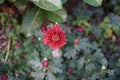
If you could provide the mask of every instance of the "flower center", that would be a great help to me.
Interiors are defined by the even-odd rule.
[[[56,42],[60,41],[60,37],[57,35],[53,36],[52,36],[51,40],[55,42]]]

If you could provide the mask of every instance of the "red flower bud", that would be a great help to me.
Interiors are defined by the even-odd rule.
[[[70,73],[74,72],[72,71],[74,70],[70,67],[66,70]]]
[[[74,44],[78,45],[80,41],[78,40],[80,39],[75,39],[74,42]]]
[[[47,31],[47,27],[46,26],[42,26],[41,29],[41,30],[44,34],[45,31]]]
[[[4,74],[2,75],[1,76],[1,80],[7,80],[8,78],[9,77],[5,74]]]
[[[44,67],[48,67],[49,63],[47,60],[44,60],[42,63],[43,68]]]
[[[18,47],[22,46],[21,45],[20,42],[17,42],[16,45]]]
[[[82,33],[84,30],[82,26],[78,27],[78,32]]]

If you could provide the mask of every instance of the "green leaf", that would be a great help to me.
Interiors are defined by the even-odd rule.
[[[108,63],[103,53],[101,53],[101,49],[99,49],[95,52],[94,57],[96,58],[97,62],[98,62],[103,65],[106,66],[107,66]]]
[[[61,58],[53,58],[52,62],[53,62],[52,66],[50,68],[51,72],[56,74],[57,73],[62,73],[63,72],[61,68],[62,67],[62,63],[63,59]]]
[[[38,71],[36,72],[31,72],[31,76],[34,77],[34,80],[43,80],[46,75],[46,73],[44,73],[41,71],[42,72]]]
[[[91,80],[96,80],[99,76],[100,75],[95,73],[91,75]]]
[[[60,23],[66,21],[67,15],[66,11],[63,9],[53,12],[51,11],[48,11],[46,12],[47,18],[51,21],[55,23],[56,22]]]
[[[86,53],[90,52],[89,51],[89,47],[90,49],[91,45],[87,38],[82,38],[81,37],[80,42],[78,45],[74,45],[74,48],[79,51],[82,50]]]
[[[105,23],[109,23],[109,18],[107,17],[105,17],[104,20]]]
[[[68,1],[66,0],[61,0],[62,4],[63,4]]]
[[[39,70],[42,69],[42,63],[40,62],[39,55],[39,51],[38,53],[35,49],[34,52],[33,51],[31,55],[30,53],[28,60],[28,64],[32,67],[30,68],[34,69],[36,72],[38,68]]]
[[[5,0],[0,0],[0,4],[2,4],[4,1]]]
[[[32,31],[34,31],[40,27],[43,21],[43,16],[44,16],[42,12],[43,11],[41,11],[38,9],[32,9],[24,18],[22,24],[22,31],[26,33],[28,33]]]
[[[55,11],[61,9],[62,8],[62,4],[61,0],[38,0],[40,1],[35,0],[37,1],[33,0],[31,1],[39,7],[45,10],[51,11]]]
[[[96,42],[95,41],[91,43],[91,47],[93,50],[97,50],[98,48],[98,46]]]
[[[27,5],[25,4],[27,4],[29,0],[11,0],[16,2],[14,3],[15,5],[20,11],[25,9]]]
[[[53,67],[50,67],[51,72],[55,74],[58,73],[62,73],[63,72],[61,68],[52,66]]]
[[[102,2],[102,0],[82,0],[85,2],[93,6],[101,6]]]
[[[110,23],[115,24],[115,25],[120,27],[120,16],[117,15],[113,13],[109,14],[109,19]]]
[[[83,56],[82,59],[81,57],[78,61],[77,60],[78,64],[77,68],[78,66],[78,70],[81,70],[83,67],[85,63],[85,60]]]
[[[75,68],[77,63],[75,59],[73,60],[72,58],[72,60],[68,62],[68,66],[72,68]],[[80,66],[80,65],[79,64],[79,66]]]
[[[33,70],[34,69],[36,72],[38,68],[41,69],[42,67],[42,66],[41,62],[37,59],[31,59],[29,62],[29,63]]]
[[[90,63],[91,64],[87,64],[85,68],[85,75],[87,76],[93,73],[95,70],[96,69],[94,64]]]
[[[72,57],[73,59],[77,53],[78,52],[74,49],[70,47],[67,47],[66,50],[67,51],[64,55],[64,57],[67,57],[68,59]]]
[[[56,57],[52,59],[53,62],[55,66],[60,67],[62,66],[63,59],[61,58],[56,58]]]
[[[51,57],[52,50],[49,48],[47,49],[43,49],[42,53],[41,54],[42,57],[52,58]],[[43,53],[44,53],[44,54],[43,55]]]
[[[55,76],[51,74],[48,74],[46,78],[46,80],[56,80]]]

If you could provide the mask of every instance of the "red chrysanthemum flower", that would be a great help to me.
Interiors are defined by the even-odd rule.
[[[44,44],[48,45],[53,49],[59,49],[63,46],[65,45],[67,40],[66,39],[65,31],[63,31],[61,27],[57,24],[54,25],[54,26],[48,29],[49,30],[45,32],[44,35],[44,39],[43,40]]]

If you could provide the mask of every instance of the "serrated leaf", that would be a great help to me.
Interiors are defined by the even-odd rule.
[[[115,25],[120,26],[120,16],[116,15],[112,13],[108,15],[110,19],[110,23],[115,24]]]
[[[80,38],[80,43],[78,45],[74,45],[74,48],[79,51],[82,50],[86,52],[90,52],[88,51],[91,46],[90,41],[89,43],[87,38],[82,38],[81,40]]]
[[[107,66],[108,63],[107,62],[106,58],[105,58],[103,53],[101,53],[101,49],[99,49],[95,52],[94,56],[99,63],[105,66]]]
[[[97,37],[99,37],[102,33],[102,32],[101,28],[95,25],[93,25],[92,28],[92,33]]]
[[[96,42],[95,41],[91,43],[91,47],[93,50],[97,50],[98,48],[98,46]]]
[[[94,72],[95,70],[96,69],[94,64],[90,63],[91,64],[87,64],[85,68],[85,75],[87,76]]]
[[[31,76],[34,77],[35,80],[43,80],[46,75],[46,73],[40,72],[31,72]]]
[[[55,66],[61,67],[62,66],[61,62],[62,64],[63,59],[59,57],[56,57],[52,59],[53,62]]]
[[[32,0],[33,4],[34,3],[39,7],[45,10],[52,11],[54,11],[58,10],[62,8],[62,4],[61,0]]]
[[[93,74],[91,77],[91,80],[96,80],[99,76],[99,74],[95,74],[97,73]]]
[[[41,57],[51,58],[51,55],[52,51],[49,47],[46,51],[46,49],[42,51],[41,55],[43,56]]]
[[[101,6],[102,2],[102,0],[82,0],[85,2],[93,6]]]
[[[40,60],[39,54],[35,49],[33,53],[32,51],[32,54],[28,57],[30,57],[28,60],[28,64],[31,68],[33,71],[32,73],[31,71],[31,76],[34,77],[35,80],[44,80],[42,79],[46,76],[44,75],[48,75],[47,74],[43,72],[43,69],[42,64]]]
[[[67,52],[63,55],[68,58],[68,59],[72,57],[72,58],[75,57],[76,53],[77,53],[75,49],[69,47],[69,48],[66,49]]]
[[[53,64],[50,68],[51,71],[56,74],[57,73],[62,73],[63,72],[61,68],[62,67],[62,63],[63,59],[59,57],[60,58],[56,57],[58,58],[53,58],[52,60]]]
[[[66,34],[68,41],[68,42],[73,43],[75,38],[76,38],[76,35],[72,33],[69,33],[69,30],[67,30],[68,28],[65,29],[64,27],[64,29],[68,32]],[[71,38],[71,36],[72,36],[72,37]]]
[[[48,74],[46,78],[46,80],[56,80],[55,76],[51,74]]]
[[[85,63],[85,60],[83,56],[82,59],[81,57],[78,61],[77,60],[78,64],[77,68],[78,66],[78,70],[81,70],[83,67]]]
[[[55,23],[56,22],[60,23],[66,21],[67,15],[66,11],[63,9],[53,12],[51,11],[48,11],[46,12],[47,18],[51,21]]]
[[[73,60],[69,62],[68,66],[73,68],[77,66],[74,64],[77,64],[76,61]]]
[[[55,74],[60,73],[62,73],[63,72],[61,68],[59,67],[51,66],[53,67],[50,67],[51,72]]]
[[[35,70],[36,72],[38,69],[42,69],[42,65],[40,61],[37,59],[31,59],[28,63],[30,64],[31,68]]]
[[[24,18],[22,24],[22,31],[26,33],[28,33],[34,31],[40,27],[42,23],[43,17],[43,13],[38,9],[32,9]]]

